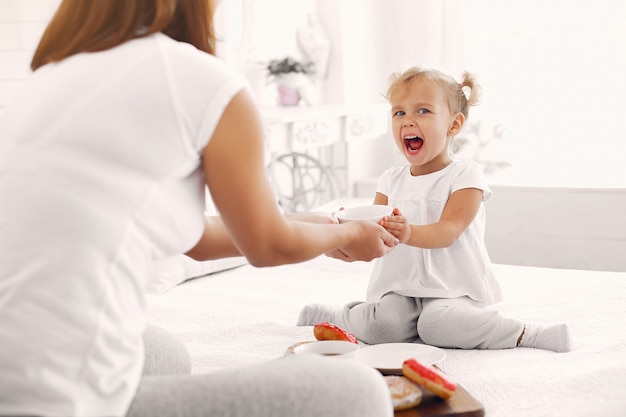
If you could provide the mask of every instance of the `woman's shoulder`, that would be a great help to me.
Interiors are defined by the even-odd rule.
[[[218,57],[197,49],[191,44],[175,40],[163,34],[159,33],[151,35],[159,51],[162,63],[170,83],[190,95],[202,94],[210,98],[211,92],[227,90],[231,92],[236,92],[248,84],[247,80],[231,66]]]

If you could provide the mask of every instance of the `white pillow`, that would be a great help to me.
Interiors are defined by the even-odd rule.
[[[205,261],[197,261],[185,255],[178,255],[172,257],[156,261],[154,264],[154,271],[152,277],[146,284],[143,292],[151,294],[161,294],[190,279],[197,278],[228,270],[245,265],[249,262],[244,256]]]

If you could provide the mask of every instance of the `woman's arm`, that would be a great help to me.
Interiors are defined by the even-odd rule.
[[[200,240],[193,249],[186,253],[186,255],[196,260],[206,260],[223,258],[237,256],[241,256],[242,254],[233,241],[220,216],[211,216],[205,218],[205,228],[202,236]],[[330,224],[335,223],[334,218],[329,213],[319,212],[314,212],[310,213],[293,213],[284,215],[287,219],[322,224]]]
[[[236,248],[255,266],[267,266],[304,261],[338,248],[357,259],[368,260],[381,256],[394,246],[396,239],[380,226],[370,222],[354,222],[343,224],[316,224],[299,221],[289,221],[280,213],[265,171],[264,158],[264,137],[261,119],[250,94],[244,89],[235,96],[226,109],[211,139],[203,151],[203,163],[207,185],[211,191],[212,198],[221,215],[223,223],[221,227],[209,224],[203,237],[190,254],[204,253],[211,257],[217,257],[232,254]]]
[[[428,225],[413,225],[395,208],[394,215],[386,218],[381,222],[383,226],[398,238],[400,242],[412,246],[430,249],[447,247],[453,244],[474,219],[482,201],[483,191],[475,188],[460,189],[452,193],[447,202],[439,221]]]

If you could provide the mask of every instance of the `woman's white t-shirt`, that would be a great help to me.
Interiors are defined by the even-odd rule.
[[[108,51],[80,54],[38,69],[25,84],[21,93],[0,119],[0,415],[93,416],[124,416],[137,388],[143,365],[142,334],[146,320],[143,290],[152,260],[184,252],[195,246],[203,230],[204,190],[201,154],[228,103],[245,85],[245,79],[232,73],[223,62],[188,45],[159,34],[127,42]]]
[[[367,292],[367,300],[373,302],[379,300],[385,293],[392,292],[407,296],[423,298],[453,298],[467,295],[474,300],[488,304],[500,301],[502,297],[500,287],[492,270],[490,261],[484,242],[485,218],[484,204],[481,204],[478,213],[468,227],[450,247],[434,249],[424,249],[400,244],[392,251],[376,261]],[[379,180],[377,191],[388,197],[388,204],[398,208],[411,224],[424,225],[438,222],[450,195],[459,189],[474,188],[483,190],[483,202],[492,195],[479,165],[473,162],[454,161],[442,170],[427,175],[411,176],[410,166],[394,167],[385,171]]]

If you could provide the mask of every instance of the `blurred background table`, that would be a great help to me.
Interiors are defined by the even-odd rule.
[[[335,104],[315,106],[273,107],[262,107],[261,112],[265,126],[268,161],[268,169],[279,203],[285,212],[303,212],[339,197],[349,196],[349,170],[347,153],[349,143],[381,136],[388,130],[388,105],[380,104],[351,105]]]

